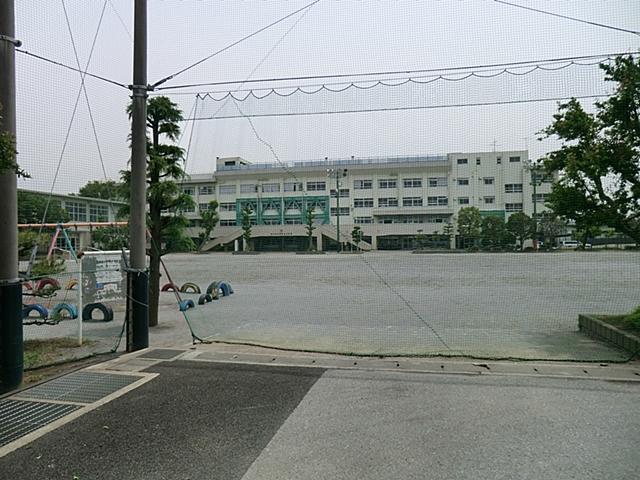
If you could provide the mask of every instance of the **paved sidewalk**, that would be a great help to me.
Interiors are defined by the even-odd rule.
[[[59,479],[245,479],[515,479],[635,479],[640,468],[637,446],[640,436],[640,417],[635,413],[640,399],[639,365],[520,364],[505,362],[482,364],[459,360],[361,359],[274,351],[233,346],[214,345],[175,351],[156,350],[125,356],[87,370],[96,373],[157,375],[120,396],[108,401],[0,458],[0,478]]]

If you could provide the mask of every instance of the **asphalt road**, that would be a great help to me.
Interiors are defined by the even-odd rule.
[[[157,378],[59,428],[0,459],[0,478],[88,480],[107,479],[245,479],[439,479],[530,479],[635,480],[640,467],[637,445],[640,438],[640,417],[636,414],[640,391],[637,383],[523,377],[440,375],[399,372],[242,365],[186,361],[165,362],[148,369],[160,374]]]

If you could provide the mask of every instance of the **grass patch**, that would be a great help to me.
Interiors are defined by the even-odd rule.
[[[82,347],[78,347],[77,338],[61,337],[60,338],[42,339],[33,339],[24,341],[24,368],[26,369],[49,365],[64,360],[74,358],[73,351]],[[95,342],[88,340],[83,340],[83,347],[88,346]]]
[[[622,330],[635,335],[640,335],[640,306],[630,313],[625,315],[596,315],[595,317],[602,321]]]

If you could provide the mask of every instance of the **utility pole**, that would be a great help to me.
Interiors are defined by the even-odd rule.
[[[536,166],[531,166],[530,169],[531,180],[531,184],[533,188],[533,218],[534,224],[533,247],[535,252],[539,251],[538,232],[537,203],[537,188],[539,179],[539,175],[538,170]]]
[[[2,256],[0,263],[0,393],[14,389],[21,384],[23,375],[23,338],[22,315],[22,293],[18,269],[17,200],[17,176],[14,168],[7,166],[0,174],[0,249]],[[16,135],[15,76],[15,48],[22,45],[15,37],[14,0],[0,0],[0,103],[2,107],[0,114],[0,131],[8,134],[10,139],[14,140]]]
[[[147,0],[135,0],[134,19],[134,45],[132,94],[131,167],[131,186],[129,231],[130,235],[130,269],[128,273],[128,292],[127,311],[128,315],[127,350],[132,351],[147,348],[149,343],[148,338],[149,321],[148,308],[148,274],[146,266],[146,188],[147,166],[147,10]]]

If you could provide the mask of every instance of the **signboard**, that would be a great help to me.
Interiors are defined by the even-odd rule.
[[[84,304],[99,302],[109,303],[111,301],[120,301],[126,299],[126,278],[125,265],[121,251],[101,251],[91,252],[84,252],[81,261],[82,296]]]

